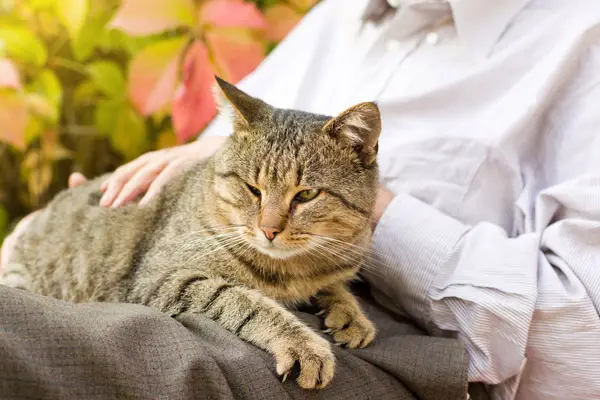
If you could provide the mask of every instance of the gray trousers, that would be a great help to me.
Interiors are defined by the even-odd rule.
[[[306,391],[299,388],[291,375],[284,384],[276,374],[274,360],[269,354],[239,339],[212,321],[200,315],[184,314],[175,320],[152,309],[138,305],[97,303],[85,304],[72,304],[0,286],[0,399],[51,399],[72,400],[115,399],[163,399],[176,400],[207,399],[329,399],[415,399],[450,400],[465,399],[467,394],[467,361],[463,346],[453,339],[427,337],[406,321],[396,319],[368,301],[362,301],[362,305],[379,330],[378,337],[369,347],[359,350],[348,350],[334,346],[337,361],[336,374],[329,387],[320,391]],[[310,313],[297,312],[298,316],[316,328],[321,328],[321,320]]]

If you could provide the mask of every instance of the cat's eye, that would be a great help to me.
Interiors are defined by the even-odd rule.
[[[302,202],[307,202],[312,200],[317,197],[320,193],[320,190],[316,189],[309,189],[298,192],[294,198],[295,201]]]
[[[246,185],[251,193],[257,197],[261,197],[261,191],[257,188],[251,185],[247,184]]]

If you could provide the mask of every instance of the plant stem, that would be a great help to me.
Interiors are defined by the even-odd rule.
[[[58,67],[62,67],[78,73],[85,76],[88,76],[88,72],[83,65],[73,61],[64,58],[58,57],[54,57],[50,64]]]

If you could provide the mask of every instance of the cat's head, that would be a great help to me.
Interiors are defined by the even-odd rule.
[[[215,205],[221,226],[238,226],[247,246],[276,259],[287,259],[309,251],[318,252],[324,248],[343,249],[341,242],[352,244],[370,228],[370,220],[378,188],[377,151],[381,122],[377,104],[370,102],[355,105],[335,117],[331,117],[273,107],[245,93],[234,86],[217,78],[220,88],[221,110],[230,113],[233,121],[234,131],[228,142],[215,157]]]

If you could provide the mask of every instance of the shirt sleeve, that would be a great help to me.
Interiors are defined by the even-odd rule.
[[[592,90],[575,90],[569,100],[554,107],[550,126],[539,138],[555,148],[567,151],[569,143],[581,143],[578,152],[559,161],[553,158],[541,166],[545,173],[558,171],[563,178],[538,191],[526,205],[531,208],[529,222],[515,233],[495,223],[480,220],[468,222],[399,190],[377,225],[373,240],[374,252],[382,258],[381,267],[364,274],[384,299],[411,316],[432,333],[454,332],[465,344],[470,359],[469,380],[496,384],[519,375],[530,350],[542,367],[562,371],[569,377],[574,369],[579,371],[575,382],[585,382],[595,369],[600,353],[596,348],[600,332],[600,267],[600,175],[597,168],[600,143],[596,140],[600,118],[595,108],[600,94],[600,85],[594,85]],[[500,182],[485,174],[478,178],[490,185],[480,199],[468,207],[479,207],[477,212],[491,208],[495,198],[501,195]]]
[[[470,380],[497,383],[517,374],[523,361],[528,335],[528,328],[533,314],[536,298],[536,283],[538,260],[540,256],[539,237],[533,233],[510,239],[503,229],[493,224],[485,223],[469,226],[406,194],[397,194],[381,219],[373,239],[374,251],[385,256],[385,267],[370,275],[370,281],[391,300],[433,333],[438,329],[457,332],[466,345],[470,360],[469,371]]]

